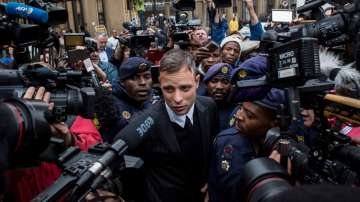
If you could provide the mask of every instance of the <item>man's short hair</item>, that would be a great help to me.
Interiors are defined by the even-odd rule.
[[[189,52],[179,49],[175,49],[168,51],[163,57],[160,62],[160,66],[159,71],[162,72],[173,73],[177,72],[182,68],[185,66],[192,72],[196,75],[196,67],[195,62],[192,56]]]
[[[96,37],[96,41],[97,40],[101,37],[103,37],[108,38],[107,34],[103,33],[100,34],[99,33]]]

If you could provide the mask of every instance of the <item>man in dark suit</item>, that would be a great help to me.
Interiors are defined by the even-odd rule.
[[[116,139],[122,139],[128,143],[130,153],[140,156],[144,161],[145,178],[144,183],[144,190],[136,190],[140,193],[144,193],[144,201],[154,201],[158,202],[175,201],[203,201],[206,193],[206,183],[208,175],[210,151],[212,143],[217,131],[218,120],[216,105],[212,99],[196,95],[196,90],[199,84],[199,75],[196,75],[195,63],[190,53],[180,50],[172,50],[167,53],[160,62],[160,74],[159,79],[164,99],[155,104],[152,108],[135,118],[117,135]],[[142,187],[138,184],[137,188]]]

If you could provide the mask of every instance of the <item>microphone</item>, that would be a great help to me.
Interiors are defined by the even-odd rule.
[[[49,17],[48,13],[44,10],[27,5],[22,3],[10,2],[8,3],[1,3],[1,5],[4,9],[6,14],[10,16],[21,16],[19,17],[25,18],[32,21],[37,24],[42,25],[48,24],[49,18]]]
[[[115,141],[119,140],[123,140],[127,145],[128,146],[128,150],[131,151],[137,148],[142,142],[145,137],[153,130],[155,126],[155,122],[156,118],[148,111],[147,116],[139,116],[132,119],[130,123],[117,134],[114,139]]]
[[[321,73],[328,77],[332,81],[334,81],[335,85],[336,93],[355,98],[360,98],[360,72],[353,68],[354,63],[346,64],[345,66],[338,56],[331,52],[327,51],[320,51],[319,53]]]
[[[137,148],[148,134],[152,131],[155,126],[155,118],[148,110],[147,114],[146,111],[143,116],[139,116],[133,119],[130,124],[121,130],[116,136],[114,142],[108,150],[98,159],[92,165],[79,179],[75,184],[75,188],[72,193],[75,198],[82,193],[91,186],[90,182],[94,182],[92,181],[103,172],[116,161],[119,157],[123,157],[125,153],[129,150],[133,150]]]

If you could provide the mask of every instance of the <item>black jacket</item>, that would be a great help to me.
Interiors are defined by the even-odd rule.
[[[163,202],[190,201],[199,201],[194,199],[192,193],[199,193],[201,188],[192,186],[190,176],[188,171],[191,169],[191,165],[186,164],[187,160],[184,154],[181,150],[172,125],[166,110],[164,101],[160,101],[148,110],[139,116],[135,118],[117,135],[116,139],[122,139],[128,143],[130,153],[140,156],[144,161],[145,172],[144,189],[137,192],[143,193],[145,201]],[[203,185],[207,182],[211,149],[213,140],[218,131],[217,127],[218,123],[217,111],[215,102],[210,98],[198,96],[195,103],[197,116],[199,120],[201,133],[202,144],[204,159],[203,171],[199,174],[203,180]]]

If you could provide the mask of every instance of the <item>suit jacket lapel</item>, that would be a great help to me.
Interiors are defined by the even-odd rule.
[[[200,99],[196,99],[196,101],[195,105],[197,109],[197,113],[200,125],[201,135],[203,146],[203,154],[205,158],[205,166],[209,160],[208,157],[210,145],[209,144],[210,124],[209,120],[206,106],[203,105],[199,100]]]
[[[167,145],[170,150],[175,153],[179,153],[181,151],[176,136],[175,132],[173,128],[167,112],[166,110],[164,101],[162,100],[160,104],[161,105],[160,107],[159,120],[163,120],[165,122],[159,126],[161,127],[159,131],[161,131],[161,138]]]

